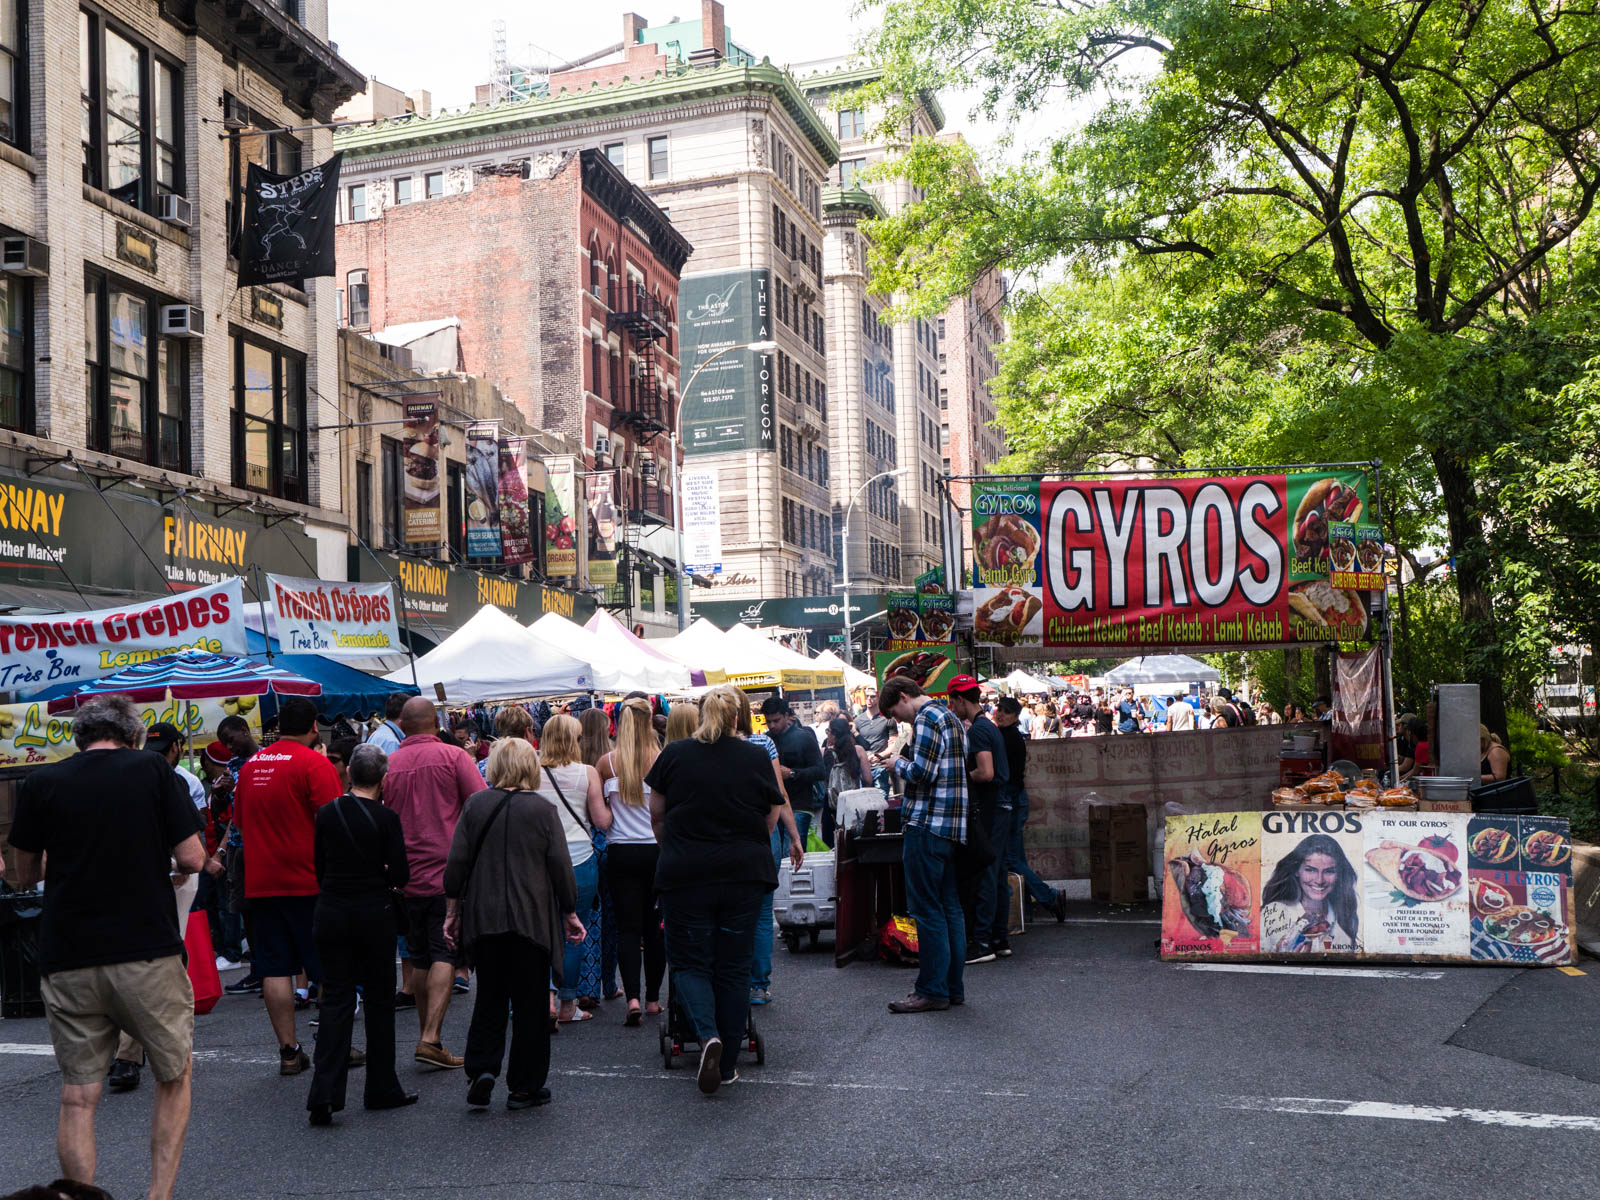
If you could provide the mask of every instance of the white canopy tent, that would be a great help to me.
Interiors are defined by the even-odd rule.
[[[605,693],[620,694],[630,691],[665,692],[688,686],[690,671],[680,664],[634,652],[630,652],[556,613],[546,613],[528,626],[529,632],[549,647],[559,652],[575,655],[589,662],[593,669],[594,689]]]
[[[693,676],[699,668],[682,664],[664,654],[630,631],[608,610],[599,607],[583,628],[598,637],[601,643],[628,658],[642,657],[650,663],[652,677],[660,685],[648,690],[663,691],[678,691],[695,683]],[[675,682],[666,685],[660,682],[669,677]]]
[[[1106,685],[1122,687],[1149,684],[1167,684],[1216,683],[1221,681],[1220,671],[1186,655],[1157,655],[1134,658],[1120,664],[1105,674]]]
[[[703,617],[696,620],[685,630],[669,638],[648,640],[647,645],[652,649],[686,666],[706,672],[707,683],[721,683],[728,672],[727,665],[733,656],[733,649],[726,644],[726,635],[712,622]]]
[[[874,688],[876,684],[875,676],[848,665],[838,656],[831,651],[823,651],[815,656],[814,661],[821,669],[836,669],[842,671],[846,686],[853,689],[863,687]]]
[[[592,691],[596,685],[592,664],[537,637],[501,609],[488,604],[432,651],[415,659],[416,678],[424,696],[435,696],[435,684],[442,686],[446,701],[458,703],[543,696]],[[411,684],[411,666],[384,677],[394,683]]]
[[[997,682],[1003,685],[1014,695],[1049,695],[1055,690],[1051,683],[1045,679],[1030,675],[1019,668]]]

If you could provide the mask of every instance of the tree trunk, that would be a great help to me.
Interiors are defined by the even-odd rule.
[[[1475,483],[1465,465],[1454,456],[1440,449],[1432,454],[1447,517],[1452,558],[1465,635],[1468,647],[1468,679],[1480,687],[1480,720],[1509,745],[1503,685],[1503,657],[1500,653],[1491,592],[1492,572]]]

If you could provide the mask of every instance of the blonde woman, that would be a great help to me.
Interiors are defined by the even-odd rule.
[[[1508,776],[1510,761],[1509,752],[1501,742],[1498,736],[1492,733],[1487,726],[1480,724],[1480,752],[1483,756],[1480,765],[1480,783],[1486,785],[1505,780]]]
[[[660,1014],[660,986],[666,965],[654,883],[659,850],[650,819],[650,790],[643,781],[660,752],[648,701],[634,698],[617,705],[617,747],[600,760],[598,767],[604,798],[613,819],[607,835],[607,869],[616,917],[619,965],[628,1008],[625,1026],[640,1026],[643,1013]],[[641,950],[643,967],[645,1008],[641,1010]]]
[[[669,743],[693,736],[699,722],[699,706],[693,702],[681,701],[672,705],[668,712],[664,742]]]
[[[539,757],[543,770],[537,792],[553,807],[563,829],[577,884],[577,913],[586,925],[597,923],[598,862],[592,836],[593,829],[608,830],[612,824],[611,812],[605,804],[597,770],[582,761],[580,721],[570,716],[558,715],[546,722],[541,734]],[[565,945],[558,1020],[565,1024],[592,1019],[592,1012],[578,1010],[583,950],[582,943]]]
[[[693,738],[667,744],[647,774],[653,830],[660,847],[656,876],[666,920],[666,950],[673,967],[673,993],[702,1048],[697,1084],[706,1095],[737,1078],[736,1064],[748,1015],[752,952],[762,900],[776,887],[777,875],[769,840],[785,801],[766,753],[739,737],[740,696],[734,687],[720,686],[707,693],[701,704],[701,723]]]
[[[508,1015],[511,1025],[507,1108],[515,1110],[548,1103],[549,1027],[539,998],[553,972],[559,980],[563,967],[559,947],[581,942],[585,931],[577,912],[579,896],[562,823],[535,790],[542,783],[539,756],[530,743],[516,736],[497,740],[487,760],[490,788],[473,794],[465,803],[447,855],[443,884],[448,901],[447,931],[477,968],[477,989],[465,1053],[469,1107],[487,1106],[503,1059]]]

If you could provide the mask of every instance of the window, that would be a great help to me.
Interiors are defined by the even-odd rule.
[[[359,460],[356,464],[356,523],[355,532],[360,541],[370,546],[372,541],[373,497],[373,480],[372,463]]]
[[[396,177],[394,184],[395,205],[401,205],[411,203],[414,198],[414,176]]]
[[[424,175],[425,193],[425,198],[430,200],[442,197],[444,193],[444,172],[429,172]]]
[[[0,139],[25,149],[27,144],[27,111],[26,100],[28,77],[26,66],[24,0],[0,0]]]
[[[350,327],[358,329],[368,327],[370,322],[368,291],[368,271],[364,269],[350,271],[347,277],[347,299]]]
[[[400,441],[383,436],[380,446],[380,453],[382,477],[382,546],[394,548],[403,545],[402,500],[403,479]]]
[[[237,257],[243,208],[243,190],[246,182],[248,165],[253,162],[274,173],[293,174],[301,170],[301,146],[298,139],[276,128],[272,121],[246,109],[249,125],[235,136],[231,134],[226,145],[229,156],[229,188],[225,208],[225,219],[228,230],[230,255]]]
[[[158,192],[182,193],[182,76],[179,68],[155,56],[147,45],[111,26],[98,14],[80,10],[80,135],[83,151],[83,181],[108,192],[121,201],[152,212]],[[16,8],[14,0],[0,0],[0,14]],[[12,10],[0,25],[15,23],[18,14]]]
[[[0,278],[0,426],[31,433],[32,422],[31,315],[31,279],[8,275]]]
[[[620,170],[625,170],[625,143],[620,142],[605,144],[604,151],[606,159]]]
[[[299,502],[306,502],[306,414],[305,363],[303,357],[234,332],[232,338],[234,358],[234,485]],[[386,523],[389,486],[386,463],[385,491]]]
[[[865,122],[864,111],[857,109],[846,109],[839,112],[838,126],[840,140],[865,136]]]
[[[857,177],[867,168],[867,161],[864,157],[840,161],[840,184],[842,188],[848,189],[857,185]]]
[[[647,139],[648,155],[648,178],[652,180],[665,178],[668,174],[668,137],[664,134]]]
[[[146,294],[132,290],[94,270],[85,273],[86,391],[89,448],[180,471],[188,471],[187,348],[182,340],[157,336],[160,302]]]
[[[367,190],[365,185],[359,184],[347,187],[347,203],[346,208],[347,218],[351,223],[367,220]]]
[[[465,469],[461,463],[447,463],[447,537],[452,559],[459,560],[465,559]],[[535,522],[534,528],[542,528],[542,522]],[[537,502],[537,498],[530,496],[530,500]]]

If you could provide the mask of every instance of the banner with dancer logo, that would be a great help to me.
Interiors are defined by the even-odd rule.
[[[298,286],[306,278],[335,275],[334,234],[342,150],[324,163],[293,175],[279,175],[252,163],[248,165],[238,279],[238,286],[283,282]]]

